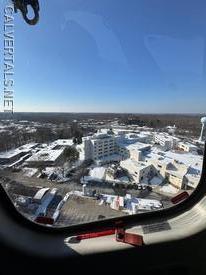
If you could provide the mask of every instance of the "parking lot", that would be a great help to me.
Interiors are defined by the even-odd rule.
[[[62,209],[59,217],[55,225],[60,226],[64,226],[81,223],[85,223],[102,219],[111,218],[125,215],[125,213],[120,211],[113,210],[108,206],[102,205],[100,206],[98,201],[93,198],[87,198],[73,197],[68,200],[64,205]],[[136,188],[125,188],[122,184],[122,186],[114,185],[103,182],[93,182],[87,185],[87,190],[90,194],[95,191],[96,194],[103,194],[125,196],[126,194],[130,194],[135,197],[149,199],[153,199],[158,200],[162,202],[164,209],[173,205],[170,201],[170,197],[163,195],[159,193],[154,188],[152,191],[147,189],[143,190],[139,190]],[[13,181],[15,179],[26,187],[43,187],[58,188],[58,194],[64,197],[66,193],[76,190],[82,191],[82,185],[75,182],[70,182],[61,184],[44,179],[24,177],[21,173],[12,173],[4,172],[4,176],[8,178]],[[59,200],[57,202],[52,204],[50,208],[49,214],[52,214],[54,211],[54,206],[58,204]]]
[[[101,201],[92,198],[88,198],[78,197],[74,195],[72,195],[64,205],[62,209],[61,208],[61,213],[56,223],[54,224],[57,226],[65,226],[77,224],[81,223],[85,223],[99,220],[108,218],[112,218],[121,216],[126,215],[125,213],[111,209],[110,206],[102,205],[100,207],[99,202]]]

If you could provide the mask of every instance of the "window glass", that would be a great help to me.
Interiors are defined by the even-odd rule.
[[[86,0],[69,0],[47,1],[39,0],[40,16],[38,23],[32,26],[25,22],[20,12],[14,13],[12,1],[1,1],[1,44],[2,68],[1,73],[2,85],[0,123],[0,181],[16,207],[23,215],[34,221],[59,227],[160,210],[173,206],[171,199],[184,191],[189,195],[195,190],[201,177],[204,145],[206,134],[206,102],[205,53],[206,5],[205,1],[183,1],[107,0],[102,1]],[[30,9],[29,18],[33,17]]]

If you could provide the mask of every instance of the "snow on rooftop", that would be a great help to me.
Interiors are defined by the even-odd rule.
[[[51,145],[58,146],[56,145],[65,146],[72,146],[73,144],[73,140],[71,139],[57,139],[59,140],[55,140]]]
[[[21,153],[26,153],[30,151],[30,150],[38,144],[34,143],[28,143],[30,144],[26,144],[18,148],[10,150],[6,152],[0,153],[0,159],[3,158],[8,158],[8,159],[13,157]]]
[[[179,145],[182,146],[183,145],[184,146],[185,145],[191,148],[197,149],[198,147],[195,145],[191,143],[187,142],[179,142]]]
[[[179,141],[179,138],[178,138],[174,136],[168,135],[168,133],[160,132],[162,133],[157,133],[155,134],[155,138],[158,138],[166,141],[170,141],[174,140]]]
[[[46,193],[49,189],[50,188],[43,188],[39,190],[38,190],[34,197],[32,198],[35,200],[41,200]]]
[[[34,168],[25,168],[27,167],[23,168],[24,176],[31,177],[37,173],[38,171],[38,169]]]
[[[28,159],[27,162],[46,161],[54,161],[63,153],[64,149],[53,150],[49,149],[44,149],[40,151],[35,154]]]
[[[139,142],[128,143],[123,141],[122,139],[121,141],[117,141],[118,145],[125,148],[129,150],[142,150],[147,149],[151,147],[151,144],[147,144]]]
[[[143,162],[139,162],[129,158],[120,162],[120,166],[123,168],[128,169],[131,171],[135,171],[140,170],[148,166],[148,164]]]
[[[45,216],[47,209],[47,208],[50,203],[53,199],[56,193],[57,193],[57,189],[55,188],[51,189],[53,190],[47,192],[45,195],[43,200],[40,205],[35,214],[36,218],[39,214],[44,214]]]
[[[202,169],[203,157],[201,156],[190,153],[178,152],[170,151],[164,152],[156,148],[152,148],[151,152],[145,155],[145,160],[153,160],[153,159],[161,161],[163,163],[167,164],[172,162],[175,160],[179,162],[180,163],[182,163],[189,167],[189,166],[200,170]]]
[[[135,198],[133,199],[132,200],[132,205],[137,207],[138,210],[152,210],[154,208],[162,208],[162,203],[160,201],[152,199],[145,199],[139,198]]]
[[[97,133],[93,135],[93,139],[107,139],[111,138],[111,135],[107,134],[109,133],[105,133],[99,132],[101,133]]]
[[[96,179],[100,179],[100,180],[104,178],[106,169],[105,167],[96,167],[92,169],[91,168],[89,175],[90,173],[91,178]]]
[[[203,157],[198,155],[195,155],[191,153],[177,153],[170,151],[169,151],[165,153],[165,156],[168,158],[176,160],[185,164],[185,165],[193,167],[197,169],[202,169]]]
[[[150,144],[146,144],[138,142],[135,142],[137,143],[126,145],[125,147],[129,150],[142,150],[150,148],[152,146]]]

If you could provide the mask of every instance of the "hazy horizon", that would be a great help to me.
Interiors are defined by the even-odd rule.
[[[37,112],[15,112],[12,114],[7,113],[3,112],[0,112],[1,116],[3,113],[5,116],[8,115],[13,116],[11,115],[20,114],[106,114],[110,115],[109,114],[130,115],[176,115],[201,116],[206,116],[206,113],[159,113],[161,112],[153,113],[148,113],[150,112],[145,113],[123,112],[125,113],[121,112],[41,112],[35,111]]]

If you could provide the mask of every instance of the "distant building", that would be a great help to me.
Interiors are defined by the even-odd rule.
[[[164,150],[168,150],[175,149],[177,147],[179,140],[178,138],[168,135],[164,133],[158,133],[157,135],[156,133],[154,139],[155,143],[156,143],[162,146]]]
[[[75,145],[74,144],[72,139],[60,139],[56,140],[50,144],[50,148],[55,149],[60,149],[68,147]]]
[[[185,143],[183,142],[179,142],[178,144],[178,148],[183,151],[187,152],[196,153],[198,149],[198,147],[190,143],[186,142]]]
[[[177,128],[175,125],[173,126],[168,126],[166,127],[168,132],[169,133],[173,135],[174,135]]]
[[[31,144],[26,144],[18,148],[11,150],[10,150],[6,152],[0,153],[0,164],[4,165],[8,165],[18,161],[22,157],[26,155],[32,151],[38,144],[34,143],[29,143]]]

